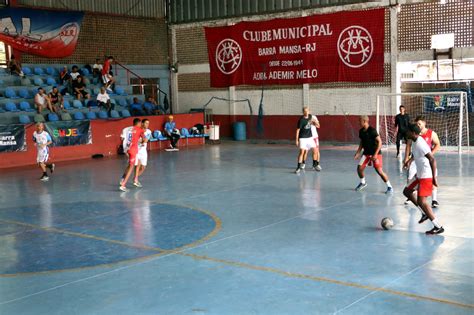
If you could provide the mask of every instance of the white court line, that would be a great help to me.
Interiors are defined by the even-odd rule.
[[[43,294],[49,292],[74,284],[101,277],[106,275],[124,270],[156,261],[160,259],[181,253],[192,249],[196,249],[201,247],[220,242],[237,237],[253,233],[276,225],[281,224],[306,215],[326,210],[343,205],[351,203],[358,200],[363,199],[360,197],[355,199],[347,201],[327,207],[282,220],[269,224],[259,228],[247,231],[210,242],[204,243],[194,247],[182,249],[182,250],[156,257],[146,261],[140,262],[101,273],[91,276],[76,280],[60,285],[33,293],[20,297],[11,300],[0,302],[0,305],[3,305],[19,301],[35,296]]]
[[[399,280],[415,272],[429,264],[435,260],[435,258],[432,258],[423,264],[400,276],[381,287],[381,289],[385,289]],[[349,304],[341,309],[340,309],[333,313],[334,315],[342,312],[353,306],[358,303],[375,294],[380,292],[380,290],[374,290],[362,297]],[[457,249],[459,247],[464,244],[464,242],[460,242],[462,243],[448,251],[445,255],[446,255]]]

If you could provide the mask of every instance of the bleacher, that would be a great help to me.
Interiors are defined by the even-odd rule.
[[[24,78],[10,74],[6,71],[0,71],[0,124],[25,124],[37,121],[74,120],[88,119],[92,120],[97,119],[114,119],[126,117],[130,117],[129,106],[133,101],[133,97],[137,97],[142,103],[146,96],[133,94],[133,90],[132,86],[124,84],[120,85],[116,85],[114,94],[108,94],[111,98],[111,102],[115,104],[115,110],[109,114],[95,106],[94,106],[90,112],[87,106],[88,101],[95,101],[96,97],[100,90],[101,83],[97,81],[87,69],[83,68],[81,70],[88,91],[91,96],[91,100],[78,100],[72,95],[64,95],[64,102],[65,112],[58,115],[45,110],[39,116],[36,112],[34,104],[34,97],[39,87],[43,87],[46,93],[50,92],[53,86],[57,86],[60,91],[65,87],[59,83],[59,73],[64,65],[31,65],[27,66],[23,66]],[[72,65],[67,65],[70,70]]]

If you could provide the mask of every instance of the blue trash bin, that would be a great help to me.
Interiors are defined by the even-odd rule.
[[[235,141],[245,141],[246,139],[246,123],[244,122],[235,122],[233,126],[233,130],[234,138]]]

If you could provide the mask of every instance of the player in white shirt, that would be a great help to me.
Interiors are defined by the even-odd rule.
[[[422,129],[415,124],[410,124],[406,134],[407,138],[412,140],[412,157],[405,163],[404,167],[409,168],[411,163],[416,163],[417,172],[415,177],[410,181],[403,191],[404,195],[408,198],[424,213],[418,223],[422,223],[428,219],[430,219],[434,226],[432,230],[426,231],[426,234],[440,234],[444,232],[444,228],[439,223],[435,217],[431,207],[428,201],[428,197],[432,195],[433,186],[437,186],[436,169],[436,161],[434,158],[430,147],[420,134]],[[417,197],[413,194],[417,188]]]
[[[137,156],[137,158],[135,164],[136,168],[135,169],[135,175],[133,185],[137,187],[142,187],[142,184],[138,181],[138,177],[142,175],[147,165],[147,142],[143,142],[139,144],[139,150]],[[151,139],[152,133],[150,129],[148,129],[149,127],[149,120],[147,119],[143,119],[142,122],[142,129],[145,130],[145,137],[148,141]]]
[[[315,147],[312,148],[313,154],[313,169],[317,171],[321,171],[320,160],[319,142],[319,138],[317,128],[320,128],[320,123],[316,116],[312,114],[311,119],[312,117],[311,131],[312,137],[315,143]],[[308,151],[306,151],[304,156],[304,160],[302,161],[306,161]]]
[[[33,141],[35,142],[37,149],[37,162],[42,170],[43,174],[40,180],[45,181],[49,180],[47,173],[48,168],[52,174],[54,171],[55,165],[54,163],[48,164],[49,156],[49,150],[48,146],[52,143],[52,139],[48,132],[44,131],[44,123],[36,123],[36,130],[33,134]]]
[[[128,157],[128,149],[130,148],[132,135],[131,130],[132,132],[133,126],[128,126],[130,127],[125,127],[122,131],[121,135],[123,151]],[[124,173],[120,181],[121,186],[122,182],[126,175],[130,167],[130,163],[128,163]],[[134,122],[135,125],[135,120],[140,119],[135,117]]]

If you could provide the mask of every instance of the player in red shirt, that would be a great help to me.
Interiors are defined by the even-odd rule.
[[[114,59],[112,56],[108,56],[104,62],[103,67],[101,73],[104,86],[108,92],[113,92],[110,88],[110,87],[115,81],[112,75],[110,75],[111,67],[111,63],[112,63]]]
[[[149,140],[145,136],[145,131],[141,127],[141,119],[134,119],[134,124],[132,128],[129,133],[130,135],[130,145],[128,151],[129,160],[129,164],[125,171],[125,176],[121,182],[119,189],[125,192],[127,191],[126,184],[132,172],[135,165],[136,160],[139,149],[138,145],[141,139],[144,144]]]

